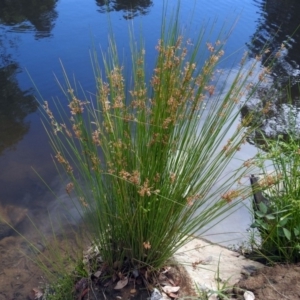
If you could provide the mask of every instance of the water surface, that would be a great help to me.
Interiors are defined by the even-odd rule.
[[[64,190],[56,179],[56,171],[53,165],[48,139],[41,124],[38,107],[34,99],[37,94],[27,73],[29,72],[44,99],[52,102],[53,97],[65,101],[62,93],[54,77],[63,80],[60,61],[70,76],[76,75],[76,79],[86,91],[93,93],[95,88],[89,54],[90,49],[95,45],[97,49],[106,49],[110,21],[120,50],[125,52],[124,61],[128,61],[129,37],[128,30],[129,26],[134,26],[137,36],[142,28],[150,73],[155,57],[155,46],[160,33],[163,5],[160,0],[108,1],[108,7],[102,0],[39,0],[15,0],[0,2],[0,192],[0,205],[4,208],[10,205],[27,209],[29,214],[42,223],[46,223],[45,215],[48,209],[55,211],[55,201],[36,174],[37,171],[58,193],[63,194]],[[276,51],[284,40],[288,49],[272,75],[275,81],[285,82],[291,78],[293,83],[299,82],[300,46],[299,32],[294,33],[299,21],[300,2],[296,0],[283,1],[269,0],[220,0],[216,1],[200,0],[198,1],[182,1],[181,10],[181,20],[183,25],[190,28],[191,39],[198,32],[203,24],[214,24],[216,29],[228,28],[238,20],[225,48],[227,59],[223,61],[222,68],[233,68],[237,63],[238,54],[249,49],[253,57],[260,51],[267,40],[272,36],[272,41],[269,46],[270,51]],[[216,227],[212,233],[221,233],[221,235],[206,237],[212,240],[223,241],[243,237],[251,221],[247,207],[242,207],[230,219]],[[2,241],[1,259],[2,263],[8,259],[8,253],[16,244]],[[254,146],[247,144],[242,150],[241,156],[246,159],[252,156],[256,150]],[[0,278],[0,287],[15,275],[6,275],[5,280]],[[240,235],[231,236],[224,233],[238,230]],[[15,292],[10,289],[5,292],[7,297]],[[19,230],[28,231],[25,225]],[[178,1],[169,1],[172,6]],[[14,299],[23,299],[21,295]],[[212,41],[218,36],[211,36]],[[297,91],[293,89],[296,98]],[[107,10],[111,11],[108,17]]]

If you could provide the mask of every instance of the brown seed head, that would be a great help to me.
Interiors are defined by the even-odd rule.
[[[145,242],[143,242],[143,246],[146,250],[151,249],[151,245],[149,241]]]
[[[67,184],[66,187],[66,191],[69,196],[71,192],[74,188],[74,184],[71,182]]]
[[[240,196],[240,191],[236,190],[231,190],[227,192],[220,197],[228,203],[232,202],[232,200]]]
[[[141,186],[139,191],[137,192],[141,195],[140,196],[144,197],[145,195],[150,196],[151,194],[151,187],[149,187],[149,181],[150,180],[146,179],[142,186]]]

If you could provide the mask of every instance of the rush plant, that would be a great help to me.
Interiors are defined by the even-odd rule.
[[[96,93],[94,97],[80,97],[64,71],[66,88],[64,92],[68,100],[68,113],[61,104],[56,102],[56,107],[45,101],[43,106],[51,128],[45,121],[45,127],[49,135],[56,159],[70,180],[65,191],[75,199],[84,221],[88,226],[87,233],[100,248],[103,260],[112,271],[119,272],[146,269],[150,272],[163,266],[176,250],[184,244],[190,235],[202,233],[232,210],[247,195],[248,189],[238,183],[247,169],[243,166],[227,173],[224,180],[224,171],[247,137],[247,118],[237,125],[241,106],[240,98],[248,99],[252,94],[252,89],[265,79],[268,69],[260,70],[260,76],[254,75],[259,58],[245,68],[246,54],[242,59],[239,70],[235,70],[229,79],[229,73],[220,73],[216,68],[224,54],[223,46],[227,36],[220,35],[219,40],[211,41],[208,35],[210,28],[201,30],[193,41],[186,38],[179,28],[179,5],[171,20],[163,21],[161,36],[156,47],[157,57],[151,78],[147,79],[145,64],[145,50],[142,43],[131,42],[132,63],[130,67],[119,62],[117,46],[111,35],[109,50],[106,54],[102,53],[102,64],[94,50],[91,55],[96,83]],[[54,110],[59,112],[56,117]]]

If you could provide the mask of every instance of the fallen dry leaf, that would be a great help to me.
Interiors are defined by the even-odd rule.
[[[175,282],[170,278],[168,278],[168,280],[171,284],[172,286],[176,286]]]
[[[43,296],[43,295],[42,291],[37,288],[33,288],[32,290],[34,294],[34,299],[38,299]]]
[[[179,291],[180,287],[178,286],[165,286],[161,288],[163,289],[162,290],[166,293],[168,294],[172,293],[175,293]]]
[[[169,267],[165,267],[164,270],[164,271],[161,272],[164,273],[164,274],[168,272],[171,268],[172,267],[167,266]]]
[[[148,279],[148,273],[146,269],[144,276],[147,281]]]
[[[120,280],[123,280],[124,279],[124,275],[120,272],[118,272],[118,276]]]
[[[100,271],[98,271],[93,274],[93,275],[98,278],[99,278],[102,272]]]
[[[173,293],[170,293],[167,295],[173,298],[179,298],[179,296],[178,295]]]
[[[118,290],[124,288],[128,283],[128,277],[125,277],[121,280],[119,280],[114,288],[116,290]]]
[[[132,294],[134,294],[138,291],[135,289],[131,289],[130,292]]]

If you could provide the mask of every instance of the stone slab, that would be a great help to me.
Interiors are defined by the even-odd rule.
[[[224,283],[229,287],[234,285],[242,278],[243,274],[249,275],[256,270],[265,266],[263,264],[247,259],[242,255],[219,245],[210,243],[210,242],[197,238],[192,238],[187,244],[179,249],[174,256],[177,263],[184,267],[192,283],[202,289],[217,290],[219,280],[219,287]]]

